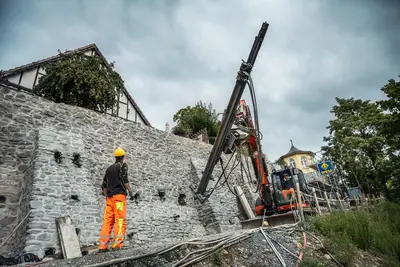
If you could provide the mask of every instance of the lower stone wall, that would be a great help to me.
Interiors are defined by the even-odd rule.
[[[50,128],[40,128],[38,132],[38,138],[33,175],[32,192],[29,204],[31,211],[29,219],[25,248],[25,252],[30,252],[42,257],[46,249],[54,248],[57,254],[61,252],[56,228],[55,219],[62,216],[69,215],[78,231],[81,246],[97,245],[102,221],[105,199],[100,190],[100,183],[103,173],[89,171],[98,163],[103,161],[100,157],[96,157],[85,151],[88,140],[83,135]],[[238,202],[234,194],[230,193],[226,185],[220,189],[215,191],[205,203],[199,203],[195,198],[190,186],[200,181],[200,175],[206,163],[204,159],[189,158],[177,161],[165,154],[164,161],[169,163],[164,171],[158,164],[164,165],[159,161],[150,162],[154,168],[147,175],[143,175],[138,179],[132,179],[132,187],[140,196],[137,202],[128,202],[127,224],[128,245],[139,246],[156,240],[169,242],[216,233],[240,229],[240,210]],[[130,172],[143,171],[142,165],[131,165]],[[237,170],[229,178],[230,184],[234,184],[238,177]],[[216,166],[213,177],[219,177],[222,173],[221,167]],[[179,194],[185,194],[185,204],[179,203]],[[73,160],[75,154],[79,154],[80,161],[76,165]],[[158,194],[159,189],[165,192],[165,197],[161,200]],[[214,186],[217,179],[210,182],[209,189]],[[103,162],[104,169],[107,164]],[[79,199],[74,199],[74,195]]]
[[[34,141],[37,136],[36,132],[19,132],[24,129],[20,124],[21,128],[11,124],[1,127],[0,135],[0,228],[0,255],[7,257],[13,257],[21,254],[24,246],[25,240],[26,225],[28,221],[27,215],[29,211],[29,200],[31,191],[31,187],[34,162],[33,160],[36,150]]]
[[[229,162],[230,155],[222,155],[225,176],[222,172],[222,168],[219,163],[215,167],[207,188],[207,196],[215,186],[216,188],[203,204],[199,203],[200,219],[206,227],[211,233],[216,233],[237,230],[241,228],[240,220],[243,218],[238,197],[236,195],[235,186],[240,185],[243,191],[247,193],[248,184],[247,181],[242,181],[240,171],[240,167],[234,159]],[[199,182],[202,177],[202,173],[207,163],[207,159],[192,158],[192,164]],[[252,199],[247,199],[251,202],[255,201]],[[221,176],[220,182],[218,181]]]
[[[31,154],[29,163],[28,168],[25,173],[21,184],[22,186],[22,194],[19,201],[20,205],[19,209],[18,218],[19,225],[20,225],[16,231],[16,235],[12,243],[16,245],[12,254],[13,255],[20,255],[23,253],[25,246],[27,234],[29,220],[31,213],[29,202],[31,198],[32,194],[34,173],[35,165],[35,159],[37,155],[38,143],[37,139],[38,137],[37,131],[34,144],[34,148]]]
[[[44,128],[39,130],[38,146],[36,156],[33,176],[32,195],[29,203],[31,211],[27,234],[25,251],[34,253],[41,257],[47,248],[56,248],[57,253],[61,251],[58,242],[58,233],[56,229],[55,219],[62,216],[69,215],[74,223],[80,236],[80,240],[83,245],[94,244],[98,240],[92,233],[98,230],[101,221],[100,206],[97,200],[98,189],[97,193],[90,178],[89,170],[90,163],[85,155],[82,135],[58,130],[50,128]],[[75,152],[79,156],[79,160],[74,164],[73,160]],[[56,152],[62,152],[58,162],[56,159]],[[76,200],[74,196],[78,197]]]

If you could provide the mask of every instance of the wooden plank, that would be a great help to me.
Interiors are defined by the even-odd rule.
[[[255,217],[255,216],[246,198],[246,197],[243,192],[240,186],[236,186],[235,189],[240,201],[245,212],[249,219],[254,219]]]
[[[298,205],[299,212],[300,212],[301,221],[303,224],[305,220],[304,218],[304,214],[303,209],[301,196],[299,183],[297,181],[295,185],[296,189]]]
[[[332,213],[332,209],[331,206],[330,201],[326,192],[325,190],[324,192],[324,197],[329,209],[329,212]]]
[[[336,195],[340,205],[340,208],[343,210],[344,209],[340,195],[337,191],[336,194]]]
[[[318,215],[321,215],[322,214],[321,211],[319,204],[318,199],[316,195],[316,191],[314,187],[312,188],[312,192],[316,206]]]
[[[61,246],[64,259],[69,259],[78,257],[82,257],[79,240],[75,230],[75,228],[72,223],[71,218],[68,216],[64,216],[66,217],[62,217],[56,218],[56,223]]]

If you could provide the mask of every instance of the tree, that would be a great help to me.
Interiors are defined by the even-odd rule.
[[[67,55],[62,55],[62,59],[48,64],[44,66],[46,74],[39,79],[39,84],[33,88],[33,92],[37,95],[41,96],[58,103],[61,102],[67,104],[86,108],[97,111],[104,112],[115,107],[116,103],[116,96],[120,93],[124,86],[123,81],[118,73],[114,71],[114,64],[105,64],[101,58],[96,56],[88,56],[78,53]]]
[[[400,81],[395,81],[394,79],[390,79],[387,84],[380,89],[385,93],[387,98],[386,100],[378,101],[378,103],[381,107],[381,108],[387,112],[387,119],[385,122],[384,128],[382,132],[386,138],[392,152],[394,153],[400,149]]]
[[[212,108],[212,104],[207,105],[200,100],[196,105],[192,107],[188,106],[179,110],[173,117],[173,121],[177,123],[177,125],[174,129],[174,134],[184,136],[188,136],[201,130],[206,129],[209,137],[210,143],[214,142],[219,130],[220,125],[220,121],[218,120],[216,111]]]
[[[351,98],[350,99],[336,98],[337,104],[332,108],[331,113],[335,114],[335,119],[331,120],[327,129],[329,129],[329,136],[323,138],[327,145],[322,147],[325,156],[329,156],[336,164],[336,167],[344,174],[351,185],[361,185],[365,191],[372,193],[383,190],[386,196],[388,196],[388,192],[386,184],[387,180],[384,169],[385,163],[387,159],[385,137],[381,135],[382,130],[386,117],[382,110],[377,103]]]
[[[385,93],[387,99],[377,102],[386,113],[386,119],[384,122],[384,126],[382,130],[382,134],[385,138],[388,145],[388,159],[385,163],[384,168],[384,172],[388,178],[388,188],[390,191],[392,199],[396,198],[400,203],[400,131],[400,81],[395,81],[394,79],[390,79],[387,84],[382,87],[381,91]]]

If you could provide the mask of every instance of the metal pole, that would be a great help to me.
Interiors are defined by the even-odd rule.
[[[214,168],[222,153],[224,142],[232,126],[235,113],[251,72],[257,56],[267,31],[269,26],[268,22],[264,22],[261,27],[258,36],[256,36],[250,53],[246,62],[242,63],[236,79],[236,83],[230,99],[217,136],[202,176],[201,180],[197,189],[197,193],[204,194],[206,190]]]

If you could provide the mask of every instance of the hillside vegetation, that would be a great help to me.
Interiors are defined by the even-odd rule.
[[[361,210],[340,212],[329,214],[325,216],[314,217],[310,219],[307,224],[308,231],[316,234],[320,236],[326,250],[322,253],[330,253],[338,263],[335,265],[350,266],[359,266],[365,262],[364,266],[396,266],[400,266],[400,205],[392,202],[384,202]],[[317,259],[314,254],[306,252],[306,256],[301,266],[335,266],[334,260]],[[374,258],[379,260],[374,262]]]

